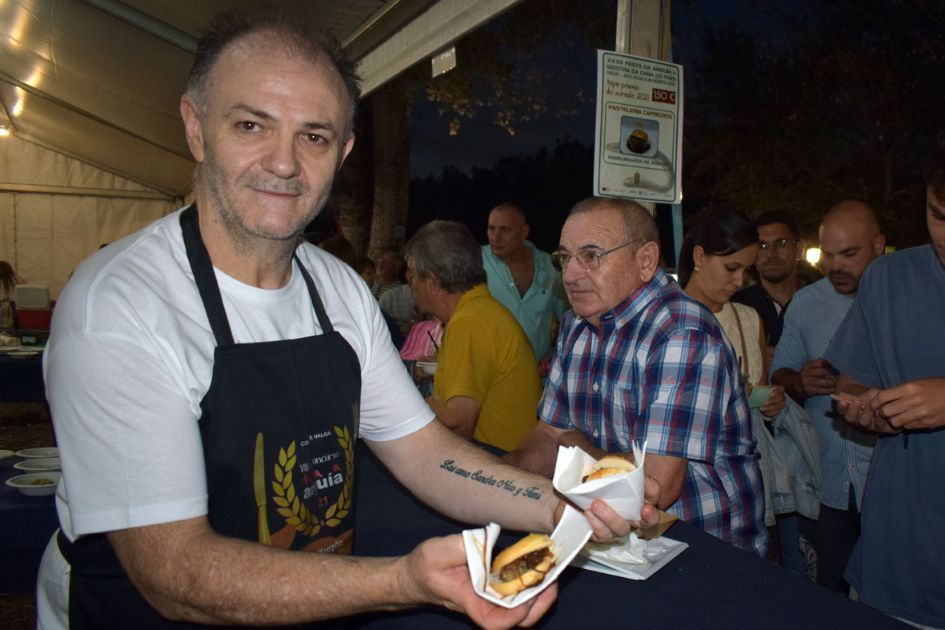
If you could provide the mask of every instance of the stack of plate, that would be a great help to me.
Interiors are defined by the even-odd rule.
[[[37,447],[35,448],[31,448],[20,450],[15,453],[18,457],[34,459],[59,458],[58,448],[54,447]]]
[[[9,486],[15,488],[25,495],[32,496],[46,496],[54,493],[61,475],[61,467],[57,447],[39,447],[21,450],[15,453],[7,450],[0,450],[0,460],[13,456],[20,457],[24,459],[14,464],[14,468],[28,473],[12,477],[4,482]]]
[[[61,470],[60,460],[57,456],[50,458],[32,458],[24,460],[14,464],[14,468],[20,470],[28,472],[57,471]]]

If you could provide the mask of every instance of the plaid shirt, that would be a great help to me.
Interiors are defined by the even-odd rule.
[[[667,510],[738,547],[764,556],[768,537],[763,522],[764,498],[758,451],[751,431],[750,414],[740,379],[736,356],[712,313],[683,293],[682,289],[661,269],[654,278],[617,307],[601,316],[599,330],[569,311],[562,320],[555,356],[539,410],[540,418],[558,429],[580,429],[597,447],[610,452],[630,452],[632,441],[648,441],[647,452],[689,459],[680,498]]]

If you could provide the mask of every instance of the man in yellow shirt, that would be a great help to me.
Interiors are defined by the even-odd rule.
[[[407,275],[418,308],[433,315],[445,323],[445,331],[439,352],[433,395],[427,400],[439,419],[460,435],[512,451],[537,422],[536,412],[540,389],[537,362],[528,339],[513,315],[488,293],[479,244],[466,227],[457,222],[434,221],[421,228],[406,245]]]

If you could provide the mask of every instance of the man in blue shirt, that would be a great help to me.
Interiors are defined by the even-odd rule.
[[[824,356],[841,371],[837,389],[845,393],[837,407],[849,422],[879,433],[866,485],[861,520],[862,533],[844,575],[860,601],[918,625],[945,628],[945,538],[942,534],[942,523],[945,518],[945,494],[942,490],[942,465],[945,459],[945,328],[941,325],[945,304],[945,150],[938,150],[927,176],[926,222],[932,243],[883,256],[872,264],[861,281],[858,296]]]
[[[836,388],[836,376],[831,365],[821,357],[853,302],[862,276],[868,265],[884,251],[885,243],[873,209],[858,201],[844,201],[830,209],[822,220],[819,235],[822,257],[821,265],[827,277],[797,292],[786,312],[783,330],[770,370],[772,383],[782,385],[791,397],[802,403],[812,418],[818,438],[822,481],[818,494],[821,503],[819,519],[814,526],[812,543],[817,553],[817,582],[839,592],[847,590],[842,574],[859,535],[859,508],[862,504],[863,491],[875,437],[846,423],[833,412],[830,396]]]
[[[513,314],[525,332],[539,362],[539,369],[542,376],[547,373],[552,351],[552,325],[568,308],[561,284],[560,274],[553,268],[549,254],[538,249],[527,240],[529,228],[524,211],[513,203],[502,203],[490,212],[487,231],[489,243],[482,247],[483,264],[487,275],[489,292]]]

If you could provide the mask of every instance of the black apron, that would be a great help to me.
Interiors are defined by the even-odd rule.
[[[277,547],[302,551],[350,553],[353,542],[354,447],[358,431],[360,391],[360,364],[352,348],[331,325],[311,277],[295,256],[294,261],[305,282],[323,334],[299,339],[243,344],[234,343],[210,258],[200,236],[195,205],[182,212],[181,222],[188,258],[217,344],[210,387],[201,403],[202,415],[199,422],[206,467],[209,523],[217,533]],[[195,627],[162,618],[138,593],[121,567],[105,534],[85,536],[70,544],[60,532],[59,544],[72,568],[70,587],[70,627],[74,629]]]

